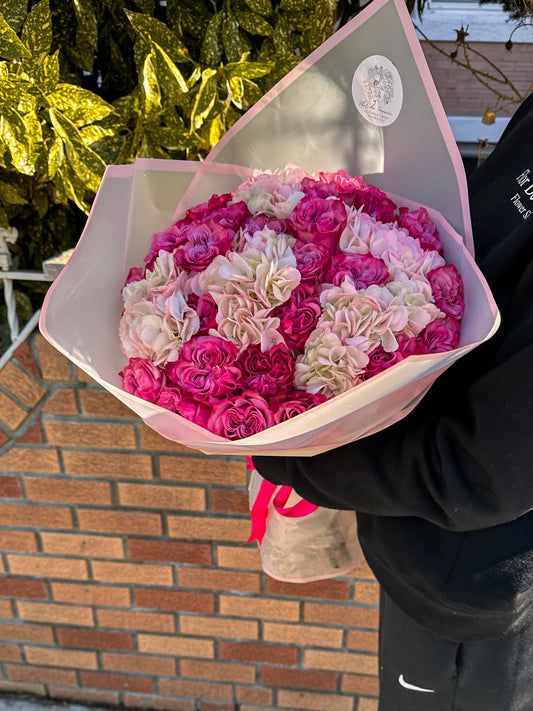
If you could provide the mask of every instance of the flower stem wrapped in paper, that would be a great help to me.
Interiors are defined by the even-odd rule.
[[[461,160],[402,0],[376,0],[290,73],[230,130],[203,163],[141,160],[130,166],[108,167],[82,237],[71,260],[47,294],[40,327],[50,342],[164,436],[209,454],[312,455],[344,444],[390,425],[411,411],[441,371],[494,333],[498,319],[495,303],[473,259],[465,177]],[[237,412],[253,407],[270,397],[265,428],[245,437],[236,424]],[[209,206],[221,217],[204,240],[189,227],[202,221],[203,204],[240,189],[239,196]],[[198,364],[212,358],[226,364],[221,381],[198,385]],[[286,174],[272,210],[272,190],[258,191],[258,181],[277,181],[288,161],[306,169]],[[457,343],[456,314],[443,307],[451,291],[460,295],[464,283],[464,314]],[[397,259],[416,243],[407,257],[416,269],[396,279]],[[285,420],[284,409],[292,414],[305,407],[286,397],[291,390],[313,407]],[[159,392],[154,399],[141,391],[144,378]],[[363,176],[357,198],[346,196],[357,187],[349,176]],[[230,391],[244,399],[234,411],[228,404]],[[294,377],[284,347],[296,354]],[[279,174],[254,179],[253,168]],[[357,328],[356,320],[367,318],[375,329]],[[445,338],[452,350],[429,347]],[[178,415],[178,399],[192,401]],[[310,283],[329,288],[311,294]],[[274,261],[281,279],[271,279]],[[245,320],[251,307],[256,321]],[[442,245],[432,242],[437,231]],[[397,282],[391,292],[384,284]],[[336,367],[345,356],[346,367]]]

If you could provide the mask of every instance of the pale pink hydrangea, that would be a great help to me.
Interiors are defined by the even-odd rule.
[[[347,223],[339,239],[339,251],[345,253],[367,254],[370,250],[369,243],[371,237],[375,230],[381,228],[382,224],[369,215],[363,212],[363,208],[358,209],[350,206],[347,210]]]
[[[235,203],[241,201],[245,202],[251,214],[261,213],[282,219],[289,217],[296,206],[305,195],[300,189],[299,181],[285,180],[283,175],[264,172],[260,172],[238,188],[231,202]]]

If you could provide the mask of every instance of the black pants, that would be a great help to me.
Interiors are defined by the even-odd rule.
[[[468,643],[458,643],[446,640],[430,633],[402,612],[388,596],[382,592],[380,614],[380,696],[379,711],[533,711],[533,626],[520,633],[493,640]]]

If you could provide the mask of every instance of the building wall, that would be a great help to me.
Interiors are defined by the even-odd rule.
[[[39,334],[20,345],[0,375],[0,692],[27,692],[58,699],[182,711],[258,711],[272,708],[311,711],[377,711],[377,665],[378,585],[364,562],[348,577],[302,585],[280,583],[264,575],[255,545],[241,545],[250,534],[245,463],[241,458],[205,456],[161,438],[56,351]]]

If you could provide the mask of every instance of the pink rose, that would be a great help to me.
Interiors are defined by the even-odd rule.
[[[165,384],[166,380],[164,371],[149,361],[139,358],[130,358],[128,363],[119,374],[122,379],[122,386],[124,391],[150,402],[156,403],[162,388]]]
[[[215,302],[213,298],[210,294],[204,294],[199,297],[195,294],[191,294],[188,298],[188,305],[192,307],[196,312],[200,320],[200,324],[199,329],[196,335],[200,336],[204,335],[208,335],[210,330],[218,328],[216,318],[218,310]]]
[[[182,234],[182,230],[186,223],[183,219],[161,232],[154,233],[152,239],[150,250],[144,259],[147,264],[147,268],[151,270],[160,250],[171,252],[186,241]]]
[[[141,281],[145,276],[145,269],[140,267],[132,267],[129,271],[125,282],[125,286],[132,282]]]
[[[405,356],[398,350],[391,352],[386,352],[381,345],[369,353],[369,362],[365,370],[364,376],[365,380],[377,374],[403,360]]]
[[[280,318],[279,332],[283,334],[287,346],[298,351],[302,351],[310,334],[314,329],[322,312],[319,295],[309,281],[301,285],[293,291],[289,300],[271,313]]]
[[[428,272],[427,277],[430,283],[436,305],[441,311],[454,318],[459,319],[463,316],[465,307],[464,296],[464,288],[462,279],[454,265],[450,264],[432,270]]]
[[[172,412],[179,412],[179,408],[183,398],[183,394],[179,388],[175,386],[162,386],[157,402],[158,405]]]
[[[300,271],[302,282],[309,281],[319,284],[323,282],[328,271],[331,261],[331,254],[328,248],[322,244],[307,243],[298,240],[292,249],[296,258],[296,267]]]
[[[234,231],[235,232],[243,227],[249,215],[248,206],[243,200],[223,207],[220,207],[212,212],[207,220],[207,224],[211,226],[216,224]]]
[[[244,226],[244,230],[248,233],[252,235],[256,232],[261,231],[266,228],[271,230],[278,234],[286,232],[287,226],[287,220],[269,216],[264,214],[256,214],[248,218]]]
[[[208,423],[212,413],[212,408],[204,403],[186,396],[183,396],[177,411],[182,417],[206,429],[209,429]]]
[[[431,353],[445,352],[457,348],[459,344],[460,332],[460,326],[459,321],[451,317],[446,317],[442,319],[437,319],[431,322],[418,337],[419,346],[422,353],[426,354]]]
[[[417,336],[412,336],[410,337],[404,334],[396,334],[396,338],[398,345],[398,350],[404,358],[410,355],[416,355],[422,353]]]
[[[416,210],[409,212],[408,208],[404,207],[400,207],[398,220],[399,226],[407,230],[412,237],[419,239],[421,245],[424,250],[433,250],[442,254],[442,245],[439,237],[439,233],[435,224],[428,216],[427,210],[422,206]]]
[[[271,347],[268,352],[262,353],[260,345],[250,345],[239,355],[239,362],[242,368],[244,389],[253,391],[264,397],[270,397],[291,388],[294,379],[295,369],[295,363],[293,358],[285,345],[281,343]]]
[[[336,252],[339,238],[346,225],[347,219],[346,207],[343,202],[337,199],[326,199],[305,197],[299,202],[292,214],[290,231],[298,238],[303,241],[323,245],[330,250],[332,254]]]
[[[339,197],[337,194],[337,187],[334,183],[330,183],[323,181],[310,178],[304,178],[301,184],[301,188],[307,197],[325,199],[329,197]]]
[[[231,401],[227,400],[215,406],[212,411],[207,427],[211,432],[231,440],[245,438],[263,430],[275,424],[273,414],[266,400],[255,392],[248,390],[237,396]]]
[[[331,267],[331,278],[334,285],[339,286],[344,280],[346,276],[351,278],[356,289],[364,289],[373,284],[382,285],[390,280],[390,275],[385,262],[381,259],[364,254],[347,253],[335,255],[332,260]]]
[[[185,241],[180,246],[175,255],[176,265],[184,269],[199,272],[204,271],[218,255],[224,255],[230,250],[234,234],[233,230],[217,224],[192,223],[183,227],[181,233]]]
[[[185,343],[178,360],[167,365],[166,372],[169,379],[191,397],[212,405],[227,397],[231,396],[241,388],[240,383],[242,375],[240,367],[236,363],[238,351],[234,344],[221,338],[209,336],[195,336]]]
[[[315,394],[300,390],[292,390],[286,395],[284,399],[276,399],[272,404],[274,410],[275,408],[274,420],[276,424],[286,421],[324,402],[328,399],[325,395],[319,393]]]
[[[231,193],[220,195],[213,194],[208,201],[189,208],[186,212],[186,219],[191,222],[200,221],[205,221],[210,216],[212,212],[219,208],[226,206],[232,197]]]
[[[385,193],[374,186],[363,184],[361,188],[353,191],[353,205],[358,208],[363,207],[363,211],[378,220],[384,223],[394,222],[396,215],[396,210],[397,206]]]

